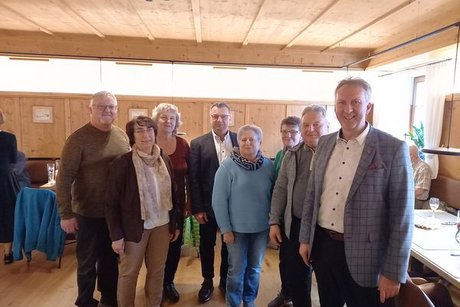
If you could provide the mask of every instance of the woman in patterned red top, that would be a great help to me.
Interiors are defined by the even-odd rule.
[[[189,215],[191,211],[189,197],[187,192],[188,178],[187,178],[190,148],[186,140],[177,135],[180,124],[180,114],[176,105],[166,103],[160,103],[153,111],[152,116],[158,127],[157,143],[166,155],[168,155],[173,165],[174,179],[177,186],[176,197],[179,206],[183,213],[183,217]],[[182,230],[180,236],[176,241],[170,243],[168,255],[165,267],[164,283],[163,285],[165,297],[174,302],[178,301],[180,296],[174,285],[174,278],[180,258],[182,239]],[[183,225],[183,221],[178,221],[178,225]]]

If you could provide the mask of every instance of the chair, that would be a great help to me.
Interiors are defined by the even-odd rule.
[[[384,304],[381,304],[385,307],[435,307],[435,306],[424,292],[414,283],[412,281],[409,275],[407,275],[406,282],[405,284],[401,284],[400,288],[399,293],[394,299],[386,300]]]
[[[454,304],[447,288],[444,284],[439,281],[437,282],[430,282],[423,278],[417,277],[416,278],[412,278],[412,280],[430,299],[436,307],[454,307]]]
[[[399,293],[394,300],[387,301],[383,306],[387,307],[454,307],[451,297],[446,287],[440,283],[429,282],[422,278],[412,278],[407,275],[406,283],[401,285]]]
[[[395,299],[395,307],[415,307],[413,306],[422,307],[435,307],[435,306],[428,296],[413,282],[409,276],[407,276],[406,284],[401,284],[400,290],[398,295]]]
[[[48,260],[54,261],[59,257],[61,257],[64,249],[65,235],[60,226],[60,217],[58,211],[54,192],[49,190],[43,189],[23,188],[18,195],[16,201],[13,249],[13,255],[15,260],[22,260],[24,253],[29,263],[32,258],[32,251],[36,249],[46,254]]]
[[[54,163],[54,159],[50,158],[31,158],[26,161],[26,165],[27,169],[30,179],[31,183],[31,187],[38,188],[42,185],[47,183],[48,181],[47,167],[47,163]]]

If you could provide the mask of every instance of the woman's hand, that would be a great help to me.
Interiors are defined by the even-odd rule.
[[[176,241],[179,236],[180,232],[179,228],[178,230],[177,228],[173,234],[170,234],[170,241],[172,242]]]
[[[184,213],[183,211],[184,217],[185,218],[186,218],[192,215],[191,203],[187,201],[185,204],[184,209]]]
[[[202,212],[195,214],[195,218],[199,224],[204,224],[208,222],[208,218],[206,212]]]
[[[224,243],[229,244],[235,243],[234,242],[234,235],[232,231],[228,232],[227,232],[223,234],[223,237]]]
[[[116,254],[123,255],[124,253],[125,244],[124,246],[124,240],[122,237],[122,239],[115,241],[112,242],[112,248]]]

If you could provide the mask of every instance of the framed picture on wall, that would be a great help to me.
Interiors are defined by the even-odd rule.
[[[51,106],[32,106],[32,119],[33,123],[53,123],[53,107]]]
[[[129,120],[130,120],[138,116],[148,116],[148,109],[142,109],[133,108],[129,109]]]

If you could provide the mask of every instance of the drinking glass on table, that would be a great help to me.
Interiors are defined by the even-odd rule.
[[[56,160],[55,161],[55,167],[54,176],[54,180],[56,180],[58,173],[60,165],[60,160],[58,159]]]
[[[435,219],[435,209],[436,211],[439,207],[439,199],[435,197],[431,197],[429,201],[429,204],[432,211],[432,218]]]
[[[460,210],[457,210],[457,217],[456,221],[457,227],[457,231],[455,237],[457,242],[460,244]]]
[[[54,183],[55,181],[54,177],[55,169],[55,164],[53,163],[47,163],[47,169],[48,179],[48,183]]]

